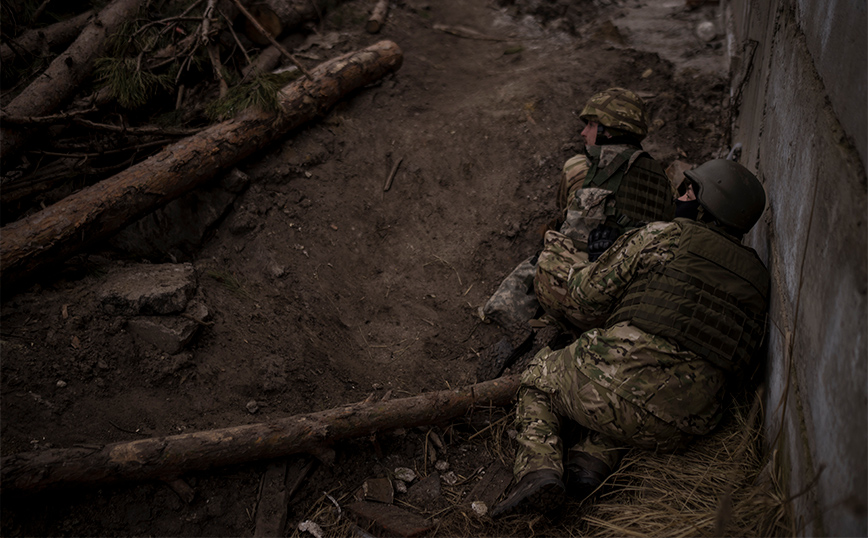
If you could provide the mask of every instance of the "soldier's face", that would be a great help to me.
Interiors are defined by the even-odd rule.
[[[596,145],[596,140],[598,131],[599,123],[594,121],[588,121],[581,133],[581,135],[584,140],[586,145],[591,146]]]
[[[686,180],[685,178],[684,182],[686,185],[682,184],[679,190],[680,195],[677,199],[678,201],[687,202],[691,201],[696,200],[696,197],[692,181]]]

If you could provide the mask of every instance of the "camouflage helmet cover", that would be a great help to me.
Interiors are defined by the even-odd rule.
[[[648,125],[646,105],[640,97],[630,90],[616,87],[605,90],[591,97],[581,112],[580,117],[586,121],[596,121],[607,128],[629,132],[644,138],[648,131]]]
[[[698,185],[697,200],[716,220],[742,233],[748,232],[759,219],[765,209],[766,199],[765,190],[758,178],[746,168],[734,161],[723,159],[716,159],[707,162],[690,171],[685,171],[685,176]]]

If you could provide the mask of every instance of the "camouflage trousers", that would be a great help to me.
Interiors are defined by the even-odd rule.
[[[544,348],[538,353],[522,376],[518,398],[516,424],[518,444],[514,472],[516,480],[535,470],[550,469],[562,474],[564,470],[564,445],[561,433],[566,421],[572,421],[587,430],[587,437],[568,449],[585,452],[603,461],[612,469],[616,469],[624,453],[631,447],[667,452],[686,446],[693,437],[592,381],[579,370],[579,363],[569,351]]]

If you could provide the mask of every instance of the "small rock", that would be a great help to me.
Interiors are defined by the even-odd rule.
[[[441,476],[442,480],[448,485],[453,486],[458,482],[458,478],[454,471],[451,471]]]
[[[269,264],[268,270],[272,277],[276,278],[280,278],[286,274],[286,268],[276,263]]]
[[[133,318],[128,321],[128,327],[133,336],[142,341],[154,346],[160,350],[171,355],[179,353],[191,342],[200,329],[200,324],[188,317],[168,316],[148,316]]]
[[[391,481],[387,478],[372,478],[366,480],[362,487],[362,500],[376,501],[387,504],[392,504],[394,496],[394,490]]]
[[[717,36],[717,31],[715,26],[713,22],[709,21],[703,21],[697,25],[696,29],[696,33],[699,38],[704,41],[707,42],[713,41]]]
[[[416,475],[415,471],[409,468],[403,467],[395,468],[394,473],[395,478],[406,483],[409,483],[416,479]]]
[[[66,382],[62,380],[58,380],[56,384],[57,387],[59,388],[63,388],[67,386],[67,382]]]
[[[478,516],[484,516],[488,512],[488,508],[485,502],[479,501],[475,501],[470,504],[472,509]]]
[[[441,478],[438,472],[432,473],[409,488],[406,501],[412,505],[425,505],[438,499],[441,495]]]
[[[301,532],[306,532],[312,535],[316,538],[323,538],[323,531],[321,527],[316,523],[310,520],[302,521],[298,526],[298,530]]]
[[[435,468],[439,471],[443,472],[447,471],[449,467],[449,463],[444,460],[440,460],[435,463]]]
[[[126,267],[112,271],[104,280],[99,291],[102,308],[110,314],[121,315],[161,315],[177,313],[184,311],[197,286],[196,275],[192,263],[182,264],[142,264]]]
[[[395,479],[394,484],[394,489],[399,493],[403,493],[401,494],[407,493],[408,489],[407,485],[404,481]]]
[[[259,410],[259,406],[258,404],[255,400],[251,400],[246,404],[246,408],[249,413],[254,414]]]
[[[222,180],[223,187],[230,192],[235,193],[239,193],[246,188],[250,181],[249,175],[234,167],[228,174],[226,174]]]

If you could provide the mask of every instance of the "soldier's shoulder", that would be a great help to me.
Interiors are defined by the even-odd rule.
[[[588,160],[586,155],[582,153],[575,155],[566,161],[563,167],[563,172],[568,172],[574,168],[578,166],[587,166]]]
[[[645,169],[652,169],[655,171],[665,174],[665,169],[661,162],[646,151],[640,149],[633,160],[633,163]]]
[[[680,225],[674,222],[668,222],[660,221],[650,223],[631,232],[630,242],[637,245],[643,245],[643,249],[654,242],[677,242],[682,232]]]
[[[681,223],[673,221],[668,222],[664,221],[660,221],[656,222],[652,222],[639,229],[639,233],[657,236],[664,234],[677,234],[681,233]]]

